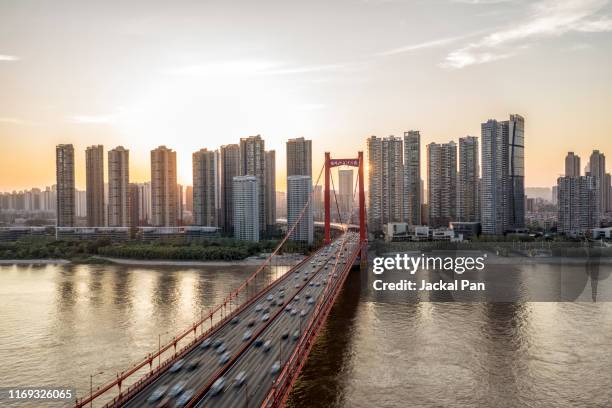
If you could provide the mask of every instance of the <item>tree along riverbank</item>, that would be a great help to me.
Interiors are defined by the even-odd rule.
[[[24,238],[14,242],[0,242],[0,261],[11,263],[26,261],[30,263],[47,263],[67,261],[75,263],[106,263],[116,259],[140,260],[189,261],[206,262],[211,261],[220,262],[241,261],[264,254],[272,252],[278,244],[279,239],[271,239],[258,242],[242,241],[229,238],[220,238],[208,239],[195,242],[176,241],[172,240],[148,243],[135,241],[113,243],[105,239],[87,241],[65,240],[57,240],[50,238]],[[281,254],[309,254],[322,244],[322,238],[318,237],[312,246],[297,242],[287,241],[283,246]]]

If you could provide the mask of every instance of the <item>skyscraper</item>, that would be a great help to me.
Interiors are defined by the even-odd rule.
[[[309,176],[312,184],[312,141],[301,137],[299,138],[289,139],[286,144],[286,161],[287,177],[294,176]],[[322,207],[319,209],[315,206],[318,204],[313,201],[311,208],[314,215],[318,209],[322,212]],[[289,193],[286,194],[286,202],[287,212],[290,205],[289,201],[290,197]]]
[[[164,146],[161,146],[151,151],[151,201],[152,217],[151,222],[153,226],[177,226],[179,222],[178,199],[177,171],[176,152]]]
[[[502,122],[504,129],[507,129],[508,135],[509,171],[509,202],[508,229],[517,229],[524,228],[525,224],[525,213],[524,162],[524,118],[517,114],[511,114],[509,120]]]
[[[195,225],[206,226],[217,226],[217,215],[215,203],[216,197],[216,166],[215,153],[206,149],[202,149],[192,154],[193,178],[193,219]]]
[[[374,233],[381,232],[383,228],[382,217],[382,187],[383,183],[382,174],[382,140],[374,135],[367,139],[368,163],[368,204],[367,209],[368,221],[368,230]]]
[[[248,175],[246,176],[237,176],[233,178],[233,214],[234,236],[238,240],[259,241],[259,230],[260,232],[259,222],[260,218],[259,213],[260,206],[259,199],[259,189],[257,177]]]
[[[574,177],[567,176],[558,178],[558,231],[563,234],[570,235],[580,235],[585,233],[591,229],[599,226],[600,215],[597,184],[595,177],[589,176],[576,176]]]
[[[184,204],[184,192],[183,187],[181,184],[177,184],[177,192],[176,194],[177,202],[176,206],[177,210],[177,225],[182,226],[183,224],[184,216],[183,212]]]
[[[220,159],[219,167],[221,171],[220,179],[221,185],[220,189],[221,195],[221,218],[220,223],[225,233],[233,236],[233,216],[234,212],[233,201],[233,178],[240,175],[240,146],[235,144],[221,146],[219,155]]]
[[[507,205],[506,199],[507,177],[504,177],[504,168],[507,168],[507,149],[504,148],[502,127],[500,123],[495,120],[490,120],[485,123],[481,124],[481,139],[482,143],[481,154],[482,171],[481,188],[481,221],[483,233],[500,235],[504,233],[505,227],[504,211],[503,207]]]
[[[481,220],[483,233],[500,235],[507,231],[524,227],[524,119],[519,115],[510,115],[510,120],[501,122],[490,120],[481,125],[482,136],[481,141],[482,145],[481,154],[482,169],[481,190]]]
[[[381,139],[372,135],[367,141],[368,157],[368,179],[369,183],[368,198],[368,230],[374,233],[381,232],[385,223],[402,221],[403,208],[402,202],[403,180],[403,157],[402,140],[393,136]]]
[[[282,218],[287,218],[287,196],[286,192],[282,191],[277,191],[276,193],[277,211],[277,217]]]
[[[352,207],[354,182],[353,179],[353,169],[338,169],[339,187],[339,192],[338,197],[341,216],[341,222],[348,222],[350,218],[350,212]]]
[[[185,191],[185,210],[192,213],[193,215],[193,186],[186,186]]]
[[[597,185],[597,198],[599,202],[599,217],[602,218],[608,207],[608,201],[609,195],[605,177],[606,172],[605,169],[605,155],[598,150],[593,150],[589,160],[589,172],[592,177],[594,177]]]
[[[458,218],[460,221],[473,222],[479,221],[479,207],[478,186],[480,174],[479,168],[478,143],[478,139],[472,136],[469,136],[459,139],[459,168],[458,199],[459,203],[458,212]]]
[[[420,149],[420,131],[412,130],[404,133],[404,155],[403,194],[403,221],[411,225],[420,225],[421,219],[421,205],[422,201],[421,192],[421,172]]]
[[[120,146],[108,152],[108,184],[109,188],[108,201],[108,226],[113,227],[124,227],[130,225],[130,214],[129,205],[130,201],[129,178],[129,150]]]
[[[606,187],[608,193],[607,196],[607,205],[606,212],[612,212],[612,177],[610,173],[606,173],[605,176],[604,180],[604,184]]]
[[[309,201],[312,190],[312,184],[310,176],[298,175],[294,175],[287,178],[287,199],[288,205],[287,209],[288,215],[288,229],[298,222],[290,236],[290,240],[306,242],[312,245],[314,234],[314,225],[312,205]],[[306,208],[300,220],[300,216],[304,207]]]
[[[403,158],[403,144],[402,139],[392,136],[382,139],[382,193],[383,225],[392,222],[401,222],[403,214],[403,181],[404,177]]]
[[[299,138],[289,139],[286,144],[287,154],[287,163],[286,167],[287,171],[287,176],[299,175],[303,175],[312,177],[312,140],[306,140],[302,137]]]
[[[565,177],[576,177],[580,176],[580,157],[572,152],[568,152],[565,161]]]
[[[88,146],[86,152],[86,191],[87,225],[90,227],[98,227],[105,226],[104,174],[104,154],[102,145]]]
[[[427,147],[428,191],[429,225],[432,227],[448,227],[450,222],[456,220],[457,196],[457,153],[456,144],[452,141],[446,144],[430,143]]]
[[[150,225],[152,221],[151,189],[151,183],[149,182],[138,184],[138,197],[139,215],[140,219],[139,221],[139,225]]]
[[[265,218],[266,226],[266,231],[271,232],[274,230],[276,222],[276,181],[275,150],[265,151],[265,206],[266,214]]]
[[[70,227],[75,226],[75,189],[74,166],[74,149],[72,144],[61,144],[56,146],[56,202],[57,219],[56,223],[58,227]]]
[[[86,191],[75,190],[75,214],[76,218],[83,218],[87,219],[87,195]]]
[[[134,183],[130,183],[128,188],[129,192],[129,226],[133,228],[137,227],[141,225],[141,219],[139,199],[139,192],[140,188],[138,184]]]
[[[266,160],[265,143],[259,134],[258,135],[240,139],[240,169],[241,175],[248,175],[255,176],[258,182],[259,206],[259,224],[260,232],[265,231],[269,215],[266,206],[267,199],[266,172]]]

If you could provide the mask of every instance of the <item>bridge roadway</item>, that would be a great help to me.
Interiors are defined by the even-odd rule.
[[[359,245],[357,233],[346,233],[331,244],[320,249],[309,260],[285,275],[272,285],[254,302],[246,307],[176,363],[125,403],[122,407],[184,407],[200,391],[207,391],[198,403],[198,407],[213,407],[259,406],[269,391],[273,381],[298,342],[295,337],[309,319],[313,308],[329,280],[333,281],[340,274],[333,272],[335,266],[339,273],[345,266],[347,255],[353,253]],[[209,386],[222,367],[224,372],[221,386]],[[278,361],[281,366],[279,371],[273,374],[272,367]],[[239,385],[235,377],[244,374],[245,382]]]

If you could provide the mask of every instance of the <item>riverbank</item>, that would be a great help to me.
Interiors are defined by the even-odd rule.
[[[193,261],[187,260],[183,261],[179,260],[149,260],[133,259],[106,257],[96,256],[95,259],[99,259],[110,263],[124,265],[147,266],[225,266],[229,265],[236,266],[256,266],[260,265],[264,262],[265,258],[256,258],[252,257],[241,260],[231,261]],[[292,265],[300,261],[305,257],[302,256],[298,257],[294,256],[277,256],[274,261],[274,265]]]
[[[73,262],[63,259],[19,259],[17,260],[0,260],[0,265],[46,265],[44,264],[60,265],[69,264]]]
[[[47,264],[52,265],[81,264],[97,264],[104,263],[121,265],[140,266],[183,266],[187,267],[208,266],[256,266],[261,265],[266,258],[252,257],[241,260],[229,261],[214,261],[168,260],[160,259],[148,260],[120,258],[97,256],[93,256],[83,260],[49,259],[28,259],[6,260],[0,260],[0,265],[43,265]],[[280,255],[274,259],[274,265],[293,265],[304,259],[304,257],[295,255],[285,256]]]

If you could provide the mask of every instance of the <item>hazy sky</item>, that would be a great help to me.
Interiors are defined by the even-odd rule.
[[[313,169],[321,167],[323,152],[330,149],[336,157],[355,156],[369,135],[401,136],[406,129],[421,129],[424,162],[426,142],[446,142],[467,135],[480,135],[480,123],[490,118],[506,119],[510,112],[526,117],[526,186],[551,186],[563,169],[563,156],[570,149],[582,156],[584,166],[593,147],[609,155],[608,169],[612,168],[612,5],[606,0],[514,1],[495,0],[209,1],[51,1],[3,0],[0,4],[0,191],[54,184],[54,146],[58,143],[74,143],[77,155],[77,186],[84,186],[84,148],[91,144],[104,144],[106,150],[120,144],[130,149],[132,181],[149,180],[149,151],[162,143],[178,151],[179,182],[191,184],[191,152],[203,147],[214,149],[249,135],[262,134],[268,149],[276,149],[279,187],[284,185],[286,139],[302,136],[313,140]]]

